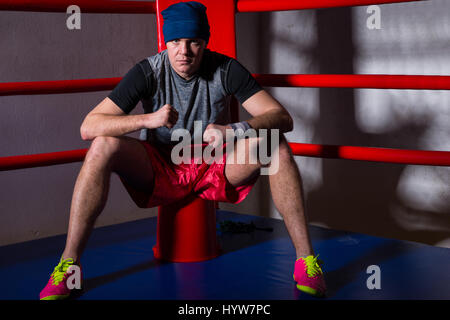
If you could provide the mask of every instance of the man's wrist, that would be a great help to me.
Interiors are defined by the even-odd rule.
[[[251,128],[251,127],[247,121],[241,121],[243,122],[231,123],[230,126],[236,134],[237,129],[238,130],[241,130],[245,133],[247,130]]]
[[[241,122],[233,123],[229,124],[229,125],[233,131],[235,140],[236,139],[239,139],[245,136],[247,130],[251,129],[251,127],[247,121],[243,121]]]
[[[155,129],[161,126],[160,125],[158,122],[158,118],[155,115],[155,113],[146,113],[146,114],[139,115],[143,117],[138,118],[140,119],[140,123],[139,124],[142,128],[151,129]]]

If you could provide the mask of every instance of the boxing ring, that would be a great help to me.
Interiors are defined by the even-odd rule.
[[[295,252],[283,222],[279,220],[239,214],[216,209],[214,205],[196,199],[191,203],[168,208],[160,208],[158,217],[94,229],[83,259],[84,269],[84,292],[77,299],[182,299],[265,299],[282,300],[315,299],[298,291],[292,279]],[[310,226],[311,236],[314,249],[326,263],[324,270],[328,288],[328,299],[450,299],[450,276],[447,271],[450,264],[450,249]],[[38,293],[45,283],[48,274],[64,248],[65,235],[0,247],[0,274],[7,289],[0,291],[0,299],[37,299]],[[238,12],[250,12],[313,9],[417,1],[413,0],[279,0],[275,1],[251,0],[204,0],[210,21],[214,21],[209,48],[236,58],[234,15]],[[254,74],[256,80],[264,87],[365,88],[382,89],[450,90],[450,76],[410,75],[260,74]],[[294,155],[299,156],[417,165],[450,166],[450,151],[411,150],[383,148],[311,144],[292,142],[290,146]],[[112,1],[0,0],[0,10],[44,12],[65,12],[69,5],[76,4],[86,13],[117,13],[156,14],[159,51],[164,50],[161,11],[176,1],[164,0],[154,2],[132,1]],[[44,81],[0,83],[0,96],[72,93],[112,90],[122,78],[103,78],[56,81]],[[58,152],[0,157],[0,171],[49,166],[83,161],[88,149],[81,149]],[[201,220],[204,236],[192,240],[192,234],[183,235],[176,241],[166,234],[175,232],[165,223],[166,211],[179,213],[170,224],[192,226]],[[227,233],[215,228],[225,220],[252,223],[263,229],[245,233]],[[382,290],[369,290],[365,282],[370,275],[365,271],[369,265],[378,265],[382,271]],[[232,120],[238,120],[237,101],[232,101]],[[207,240],[214,242],[200,251],[198,247]]]

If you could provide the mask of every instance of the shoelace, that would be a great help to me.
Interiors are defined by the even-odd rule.
[[[323,263],[319,258],[318,260],[318,254],[316,257],[310,256],[307,257],[303,259],[305,261],[307,274],[308,274],[308,277],[313,277],[317,275],[322,273],[321,266]]]
[[[52,274],[51,273],[52,283],[53,285],[57,285],[63,280],[65,273],[70,266],[74,263],[73,259],[69,258],[64,260],[62,258],[59,263],[55,268]]]

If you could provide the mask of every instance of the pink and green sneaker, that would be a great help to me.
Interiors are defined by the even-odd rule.
[[[68,278],[75,272],[74,268],[68,269],[72,266],[76,266],[73,259],[70,258],[66,259],[61,258],[59,264],[57,265],[52,273],[48,282],[44,289],[40,293],[40,300],[60,300],[68,298],[74,289],[70,289],[68,285]],[[81,267],[77,266],[80,268],[80,277],[79,282],[81,285]]]
[[[309,255],[309,256],[300,258],[296,260],[293,278],[297,283],[297,288],[301,291],[317,297],[321,297],[325,296],[326,291],[326,287],[324,278],[322,270],[320,266],[323,262],[320,260],[318,260],[318,256]]]

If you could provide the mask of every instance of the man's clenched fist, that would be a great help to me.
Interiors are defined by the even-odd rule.
[[[233,137],[234,137],[233,131],[229,125],[226,126],[214,124],[209,124],[206,128],[203,134],[203,141],[207,142],[208,144],[213,146],[215,148],[220,145],[220,144]]]
[[[175,125],[178,119],[178,113],[176,109],[172,106],[170,104],[166,104],[161,108],[157,111],[151,114],[152,115],[151,128],[156,128],[165,126],[166,127],[170,129],[171,128]]]

